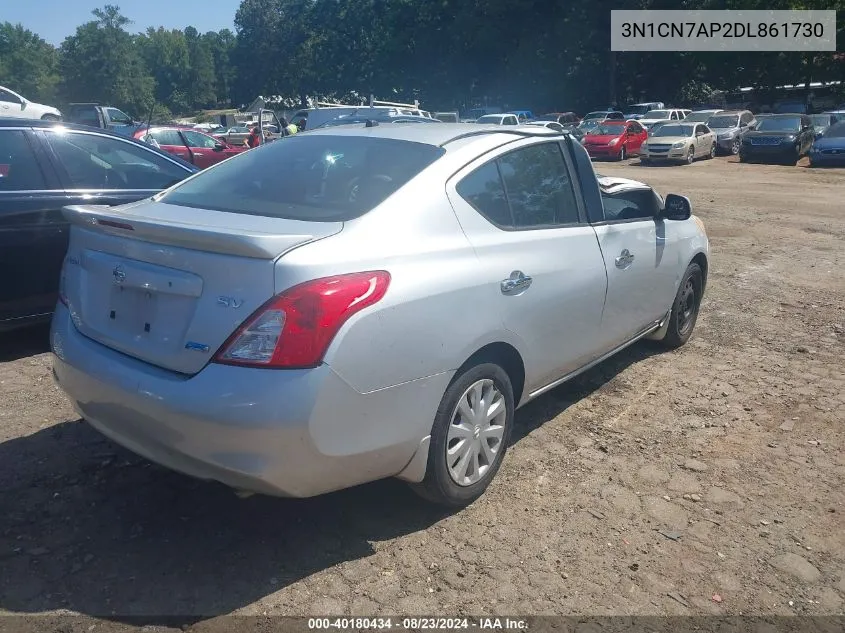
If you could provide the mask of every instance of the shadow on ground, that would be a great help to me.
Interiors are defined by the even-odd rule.
[[[42,325],[13,331],[0,333],[0,362],[9,362],[37,354],[49,352],[49,325]]]
[[[0,567],[0,608],[20,614],[59,609],[138,624],[172,623],[175,615],[187,624],[236,610],[323,569],[374,554],[372,544],[429,528],[450,512],[425,503],[398,481],[384,481],[304,501],[256,496],[243,501],[219,484],[196,481],[160,468],[117,447],[81,421],[71,421],[0,444]],[[620,371],[654,353],[655,347],[642,342],[519,410],[513,441],[518,441],[580,399],[601,388]]]

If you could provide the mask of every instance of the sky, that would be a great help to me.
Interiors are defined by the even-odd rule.
[[[38,34],[51,44],[58,45],[68,36],[73,34],[77,26],[93,19],[91,11],[106,4],[113,4],[119,6],[123,14],[134,22],[126,27],[131,33],[145,31],[149,26],[181,29],[193,25],[200,33],[228,28],[234,31],[234,16],[241,0],[56,0],[24,1],[0,0],[0,22],[8,21],[14,24],[20,23],[26,28]]]

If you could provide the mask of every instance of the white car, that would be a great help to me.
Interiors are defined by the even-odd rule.
[[[32,102],[22,96],[7,88],[0,86],[0,117],[31,119],[56,120],[60,120],[62,116],[61,112],[56,108],[49,106]]]
[[[638,122],[647,129],[651,129],[655,124],[683,120],[690,112],[689,110],[673,109],[662,109],[660,110],[652,110],[646,113]]]
[[[716,154],[717,141],[716,134],[703,123],[665,123],[655,130],[642,145],[640,150],[641,162],[645,164],[660,161],[680,162],[690,164],[698,157],[714,158]]]

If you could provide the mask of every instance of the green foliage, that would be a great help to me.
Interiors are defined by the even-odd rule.
[[[0,24],[0,83],[34,101],[48,103],[56,98],[58,56],[55,48],[35,34],[19,25],[4,22]]]
[[[57,50],[30,31],[8,23],[0,24],[0,83],[42,102],[95,101],[125,109],[137,118],[145,118],[154,102],[177,114],[248,104],[257,96],[278,97],[289,106],[311,98],[362,102],[371,93],[384,100],[419,101],[431,109],[462,109],[483,104],[540,111],[567,110],[580,111],[645,99],[681,103],[709,101],[714,89],[731,90],[750,84],[766,91],[778,85],[845,78],[845,55],[825,53],[609,53],[610,9],[716,9],[819,8],[838,9],[838,42],[845,43],[845,0],[683,0],[602,0],[575,4],[545,0],[242,0],[235,17],[237,35],[228,30],[200,34],[193,26],[183,30],[151,29],[132,35],[130,22],[114,4],[93,11],[93,20],[82,25]]]

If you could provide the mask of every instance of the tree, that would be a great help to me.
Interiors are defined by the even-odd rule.
[[[123,28],[131,22],[120,13],[119,6],[107,5],[102,9],[97,9],[92,12],[96,19],[78,27],[75,34],[65,39],[61,46],[60,55],[61,92],[67,101],[96,101],[124,109],[141,119],[153,104],[154,79],[150,75],[140,53],[139,38],[130,34]]]
[[[138,41],[144,61],[155,82],[154,94],[156,102],[178,112],[185,112],[192,108],[187,90],[190,79],[190,57],[186,39],[182,30],[167,30],[161,27],[157,29],[149,28],[146,34],[138,37]]]
[[[29,99],[50,104],[55,100],[58,77],[57,71],[58,57],[56,49],[33,32],[23,28],[20,24],[15,25],[4,21],[0,26],[0,76],[4,85]]]
[[[189,57],[188,78],[186,89],[188,100],[192,108],[206,108],[215,106],[217,102],[215,87],[215,72],[213,55],[207,41],[201,37],[194,27],[187,27],[184,32]]]

